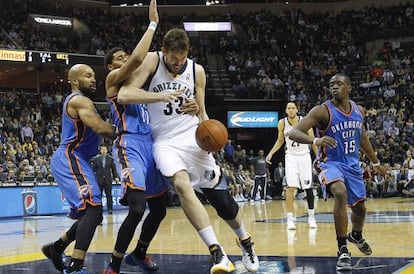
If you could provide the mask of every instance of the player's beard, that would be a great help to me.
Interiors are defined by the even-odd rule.
[[[83,93],[82,94],[92,100],[94,100],[96,96],[96,93],[94,89],[93,89],[89,86],[90,87],[82,86],[78,88],[80,89],[79,90]]]

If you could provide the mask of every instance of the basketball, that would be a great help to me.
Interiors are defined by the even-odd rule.
[[[228,138],[228,132],[225,126],[219,121],[214,119],[210,119],[204,121],[200,123],[196,131],[196,141],[200,148],[206,151],[210,152],[214,152],[219,151],[224,147],[227,142]]]

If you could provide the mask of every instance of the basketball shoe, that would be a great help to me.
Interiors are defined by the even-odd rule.
[[[250,272],[257,272],[259,268],[259,261],[258,257],[253,248],[254,242],[251,241],[251,236],[249,235],[250,236],[246,239],[244,240],[240,240],[237,236],[236,239],[237,245],[241,248],[242,252],[242,261],[246,269]]]
[[[372,250],[370,247],[362,237],[361,238],[360,240],[355,239],[352,235],[352,233],[348,233],[347,238],[348,241],[356,245],[360,251],[366,255],[370,255],[372,254]]]
[[[317,228],[317,225],[316,220],[314,216],[309,216],[308,218],[308,222],[309,228]]]
[[[220,274],[229,273],[233,272],[235,268],[232,262],[231,262],[227,256],[223,251],[219,245],[214,244],[209,247],[210,253],[212,257],[212,261],[213,265],[210,270],[210,274]]]
[[[159,270],[159,266],[154,262],[153,262],[149,256],[146,256],[144,260],[139,259],[132,253],[129,254],[125,256],[125,262],[129,265],[134,266],[138,266],[147,271],[155,271]]]
[[[336,267],[337,271],[343,271],[343,270],[347,271],[352,270],[351,259],[351,255],[346,246],[344,244],[337,253],[337,258],[338,256]]]
[[[58,271],[62,272],[64,268],[63,253],[60,253],[56,251],[54,247],[54,243],[49,243],[51,244],[44,245],[41,249],[42,253],[53,262],[54,266]]]

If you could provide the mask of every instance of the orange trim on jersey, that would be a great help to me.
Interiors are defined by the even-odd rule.
[[[338,110],[339,112],[348,117],[353,113],[354,109],[354,105],[351,100],[349,102],[351,106],[351,108],[349,112],[350,113],[346,113],[339,108],[337,107],[336,106],[333,102],[331,102],[334,108]]]
[[[126,182],[124,182],[125,185],[132,189],[137,190],[141,190],[145,192],[145,189],[141,187],[136,186],[130,181]]]
[[[121,176],[123,176],[122,171],[123,170],[126,168],[132,168],[130,163],[126,154],[126,150],[124,149],[123,148],[121,144],[122,144],[123,140],[123,136],[122,133],[119,137],[119,140],[115,140],[114,143],[118,143],[118,145],[115,145],[116,153],[118,155],[120,168],[121,168]],[[127,178],[122,177],[122,182],[124,182],[127,184],[128,182],[132,183],[133,181],[132,174],[130,171]]]
[[[74,168],[73,163],[69,154],[69,149],[65,149],[65,154],[71,173],[71,174],[79,190],[81,186],[86,185],[91,185],[86,176],[82,175],[85,173],[82,170],[81,165],[77,157],[74,155],[73,159],[75,159],[77,168],[79,171],[79,175],[78,175],[74,172]],[[93,194],[91,189],[89,187],[88,191],[90,199],[83,199],[83,206],[78,208],[77,211],[82,210],[86,208],[86,202],[88,202],[93,205],[98,205],[100,204],[96,204],[92,201],[93,197]],[[82,181],[83,179],[83,184],[79,179],[80,176]]]
[[[167,192],[168,192],[169,188],[168,186],[166,189],[165,189],[160,193],[155,195],[151,195],[145,196],[147,200],[148,199],[162,196],[163,195]]]
[[[112,107],[115,112],[117,116],[122,122],[122,129],[119,130],[125,132],[127,131],[126,126],[125,115],[121,114],[119,111],[118,105],[121,105],[117,103],[117,95],[116,95],[112,97],[107,97],[110,102],[114,106]],[[123,107],[124,109],[125,110],[125,107]],[[125,111],[123,112],[125,113]],[[119,126],[118,124],[117,126]],[[117,129],[118,131],[118,128]]]

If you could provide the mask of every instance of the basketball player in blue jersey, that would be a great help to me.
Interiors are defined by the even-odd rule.
[[[209,249],[214,261],[209,273],[229,273],[234,271],[234,266],[219,244],[212,227],[206,210],[193,190],[204,193],[220,217],[224,219],[237,235],[237,243],[241,248],[243,255],[242,260],[247,270],[254,272],[258,270],[259,266],[258,258],[253,248],[253,243],[240,218],[238,205],[228,191],[226,183],[222,178],[220,169],[211,154],[198,148],[195,138],[195,132],[199,122],[209,119],[206,112],[204,100],[205,94],[206,76],[203,67],[187,57],[189,49],[189,39],[185,31],[181,29],[171,29],[164,35],[161,52],[149,52],[142,65],[133,73],[129,79],[121,88],[119,93],[128,92],[130,100],[136,103],[148,103],[148,109],[150,116],[150,123],[154,140],[154,157],[158,167],[164,176],[171,177],[175,188],[180,198],[182,207],[187,217]],[[184,103],[195,98],[200,110],[197,116],[185,114],[182,108]],[[174,101],[162,99],[166,96],[173,96],[177,97]],[[147,92],[143,89],[144,83],[150,83],[146,88]]]
[[[282,147],[283,143],[286,143],[285,148],[285,158],[286,182],[287,186],[286,195],[287,223],[287,230],[296,230],[293,213],[293,205],[295,190],[300,188],[306,191],[309,218],[308,219],[309,228],[317,228],[314,209],[314,199],[312,179],[312,162],[310,152],[309,145],[297,143],[291,140],[288,135],[290,131],[299,122],[302,117],[298,116],[298,108],[294,102],[288,102],[285,111],[288,116],[278,121],[278,137],[273,147],[266,157],[266,162],[270,165],[272,156]],[[314,138],[313,128],[308,130],[307,134]],[[311,145],[315,155],[317,155],[317,149],[316,145]]]
[[[90,159],[97,154],[99,146],[102,140],[102,136],[113,139],[114,135],[114,130],[112,125],[102,120],[96,110],[90,97],[95,91],[96,87],[95,74],[90,66],[82,64],[78,64],[71,67],[68,73],[68,78],[73,92],[65,98],[62,113],[62,123],[61,144],[54,153],[51,160],[51,168],[54,177],[71,208],[68,216],[77,220],[65,234],[55,242],[42,247],[42,251],[53,263],[56,269],[66,274],[84,274],[89,272],[82,268],[86,254],[96,229],[102,220],[102,214],[101,193],[92,168],[90,164]],[[76,241],[69,266],[64,266],[62,259],[63,252],[72,241]]]
[[[362,253],[369,255],[373,252],[362,236],[362,232],[366,214],[365,200],[367,195],[360,166],[359,152],[360,148],[367,156],[375,170],[385,176],[386,171],[379,161],[365,132],[364,125],[364,109],[348,98],[352,88],[350,78],[343,74],[336,74],[330,79],[329,86],[333,99],[327,101],[320,105],[313,108],[304,118],[300,120],[297,126],[289,132],[289,138],[299,143],[314,144],[320,147],[316,161],[315,161],[321,183],[325,187],[324,194],[328,192],[334,196],[334,204],[333,213],[337,238],[338,250],[337,270],[352,270],[351,257],[347,247],[347,240],[356,245]],[[347,234],[348,221],[347,204],[351,209],[352,232]],[[319,137],[315,138],[306,134],[313,126],[317,126]]]
[[[107,274],[115,274],[120,273],[121,263],[125,253],[134,235],[136,229],[145,212],[147,201],[150,210],[144,221],[138,242],[133,252],[125,256],[125,262],[130,265],[139,266],[146,271],[157,271],[160,267],[147,256],[147,249],[166,213],[166,194],[169,187],[164,178],[156,168],[152,153],[153,144],[147,109],[145,105],[131,103],[128,92],[119,93],[119,87],[143,61],[148,51],[159,20],[155,0],[151,0],[149,11],[150,25],[129,57],[122,48],[114,48],[107,53],[105,60],[106,68],[110,71],[106,78],[106,94],[116,129],[117,137],[113,145],[113,154],[118,172],[123,184],[123,195],[120,201],[121,204],[129,207],[129,211],[119,230],[110,263],[102,273]],[[155,94],[159,99],[168,102],[172,102],[183,92],[179,91],[175,94]]]

